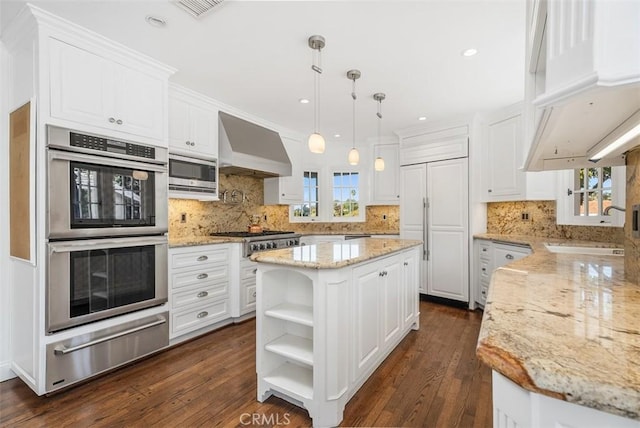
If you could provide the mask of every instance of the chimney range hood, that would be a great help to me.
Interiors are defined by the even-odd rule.
[[[224,112],[219,112],[219,171],[224,174],[243,175],[248,175],[260,178],[265,178],[283,176],[290,176],[292,172],[291,162],[281,139],[278,133]]]

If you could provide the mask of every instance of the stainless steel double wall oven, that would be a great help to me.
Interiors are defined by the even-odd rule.
[[[46,299],[46,324],[47,334],[68,328],[161,304],[167,301],[167,149],[125,141],[117,141],[104,137],[48,126],[47,217],[48,253]]]

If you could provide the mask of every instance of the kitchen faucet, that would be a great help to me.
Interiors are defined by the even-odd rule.
[[[613,209],[618,210],[622,212],[625,212],[625,208],[613,205],[609,205],[611,206],[606,207],[603,212],[603,215],[608,216],[610,211],[611,210]]]

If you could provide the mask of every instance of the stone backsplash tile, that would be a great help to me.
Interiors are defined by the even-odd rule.
[[[616,243],[622,244],[624,240],[624,228],[610,227],[556,225],[556,201],[518,201],[511,202],[487,203],[487,232],[500,234],[525,235],[539,237],[559,238]],[[529,221],[523,221],[520,217],[523,212],[529,213]]]
[[[221,200],[226,190],[226,201],[204,202],[195,200],[177,199],[169,199],[169,234],[172,239],[206,235],[213,232],[246,230],[251,223],[252,216],[256,215],[260,217],[260,225],[264,228],[276,230],[289,230],[302,233],[356,233],[399,234],[399,206],[366,206],[366,222],[332,223],[289,223],[289,206],[283,205],[263,206],[263,180],[248,176],[220,175],[219,190]],[[186,213],[186,221],[182,224],[180,216]]]

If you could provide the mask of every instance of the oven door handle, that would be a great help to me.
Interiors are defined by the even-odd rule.
[[[157,165],[144,162],[124,160],[110,157],[105,157],[73,152],[69,152],[56,150],[49,150],[49,160],[75,161],[123,168],[135,170],[142,170],[154,172],[166,173],[167,171],[166,165]]]
[[[48,243],[49,249],[51,253],[61,253],[75,251],[92,250],[114,248],[118,248],[142,246],[167,244],[168,240],[165,235],[154,237],[136,237],[101,239],[94,239],[75,241],[53,242]]]
[[[120,332],[116,333],[97,339],[72,347],[68,348],[63,345],[57,346],[54,350],[54,355],[64,355],[89,347],[127,335],[143,330],[157,326],[166,323],[166,319],[162,318],[147,324],[130,329]]]

